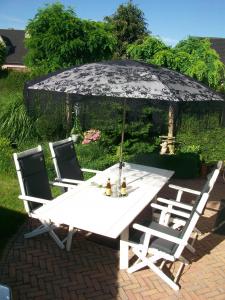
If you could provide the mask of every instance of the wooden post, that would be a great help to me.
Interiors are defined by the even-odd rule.
[[[174,129],[174,109],[173,105],[170,104],[169,106],[168,121],[168,137],[173,137]]]
[[[170,154],[174,154],[174,149],[175,151],[174,146],[173,139],[170,139],[173,137],[174,131],[174,118],[175,114],[174,111],[174,107],[171,103],[169,106],[168,121],[168,144],[169,152]]]

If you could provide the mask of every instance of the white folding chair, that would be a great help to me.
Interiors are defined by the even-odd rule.
[[[153,221],[151,221],[147,227],[139,224],[133,224],[133,228],[138,230],[130,236],[128,243],[133,253],[137,256],[137,260],[128,270],[129,274],[147,266],[169,285],[172,288],[177,291],[180,288],[177,282],[184,265],[190,263],[181,255],[187,245],[188,241],[205,206],[209,196],[208,193],[203,193],[197,200],[197,205],[192,211],[189,218],[184,226],[181,230],[176,230]],[[181,264],[173,281],[163,270],[166,261],[173,262],[179,260]],[[157,266],[158,261],[162,261],[161,266]]]
[[[71,137],[69,138],[51,143],[49,143],[50,150],[54,165],[57,176],[56,181],[64,183],[64,182],[69,184],[73,187],[80,183],[84,180],[83,172],[88,172],[97,174],[101,172],[101,171],[83,168],[80,167],[76,154],[75,147],[74,149],[74,144]]]
[[[182,197],[184,193],[187,193],[198,196],[206,192],[210,194],[212,190],[217,179],[223,164],[223,162],[219,161],[213,171],[208,175],[207,180],[201,191],[199,191],[170,184],[169,187],[173,189],[177,190],[177,195],[175,200],[162,198],[161,197],[157,198],[156,203],[151,203],[151,206],[155,209],[161,212],[160,215],[154,212],[154,216],[159,218],[159,223],[162,224],[167,225],[171,222],[174,228],[176,228],[180,226],[184,226],[187,218],[189,218],[191,212],[193,208],[193,205],[196,200],[196,196],[192,202],[192,204],[182,203]],[[196,231],[200,232],[196,227]]]
[[[39,227],[35,229],[31,232],[24,235],[25,238],[29,238],[48,232],[60,248],[64,249],[64,243],[66,239],[62,241],[58,237],[53,230],[55,226],[50,220],[42,219],[39,211],[42,205],[49,203],[53,199],[51,191],[43,152],[41,146],[30,149],[20,153],[15,153],[13,154],[20,188],[21,192],[19,199],[23,200],[25,209],[29,217],[37,219],[42,223]],[[59,184],[59,186],[64,186],[66,185]]]

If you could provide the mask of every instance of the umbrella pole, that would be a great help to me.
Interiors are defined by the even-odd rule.
[[[120,188],[121,182],[122,171],[123,163],[123,150],[124,136],[125,126],[126,110],[126,101],[124,98],[123,109],[123,116],[122,123],[121,140],[120,147],[119,164],[119,173],[118,184]]]
[[[66,96],[66,122],[67,134],[69,134],[72,126],[72,107],[70,101],[68,93]]]

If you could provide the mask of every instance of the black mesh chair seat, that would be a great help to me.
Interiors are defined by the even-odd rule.
[[[83,174],[77,158],[74,146],[73,141],[69,141],[65,143],[57,145],[53,145],[54,150],[57,163],[61,178],[65,178],[79,180],[84,180]]]
[[[24,156],[19,157],[18,160],[24,185],[26,195],[44,199],[48,200],[52,200],[52,195],[49,183],[48,178],[43,151]],[[42,204],[31,202],[27,203],[32,211],[33,210],[41,206]]]
[[[150,241],[149,246],[150,248],[154,248],[172,255],[174,254],[177,248],[177,244],[167,240],[161,238],[155,237],[153,237]],[[142,225],[152,229],[175,237],[179,237],[182,233],[178,230],[173,229],[165,226],[153,221],[150,221],[147,225],[147,221]],[[145,236],[145,234],[139,231],[135,230],[130,236],[129,241],[138,244],[143,244]]]

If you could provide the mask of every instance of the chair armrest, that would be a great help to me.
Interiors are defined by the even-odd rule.
[[[55,182],[59,183],[58,182],[60,183],[71,184],[75,185],[80,184],[85,182],[83,180],[79,180],[64,178],[55,178],[54,184]]]
[[[179,208],[191,211],[193,208],[193,206],[179,202],[175,201],[176,200],[172,200],[161,198],[159,198],[161,197],[157,198],[157,201],[170,205],[175,206]]]
[[[78,187],[78,185],[73,184],[69,184],[62,182],[50,182],[51,185],[54,186],[65,188],[71,189],[72,188],[73,189]]]
[[[44,204],[48,204],[50,200],[48,200],[40,198],[29,196],[23,195],[19,195],[18,199],[19,197],[19,199],[33,202]]]
[[[177,186],[178,185],[169,184],[169,187],[176,190],[185,192],[190,193],[197,195],[199,195],[202,193],[199,191],[183,187]]]
[[[166,214],[167,213],[174,214],[178,216],[183,217],[188,219],[190,217],[190,213],[183,212],[178,210],[176,210],[172,208],[159,205],[155,203],[152,203],[151,207],[152,205],[152,207],[162,211]]]
[[[91,169],[84,168],[80,169],[84,172],[95,173],[97,174],[98,173],[102,173],[102,171]]]
[[[185,242],[181,239],[177,237],[175,237],[171,235],[164,233],[160,231],[155,230],[144,226],[136,223],[134,223],[133,226],[133,228],[143,232],[160,238],[173,242],[177,244],[186,246],[187,244],[187,242]],[[162,224],[161,226],[163,226]]]

